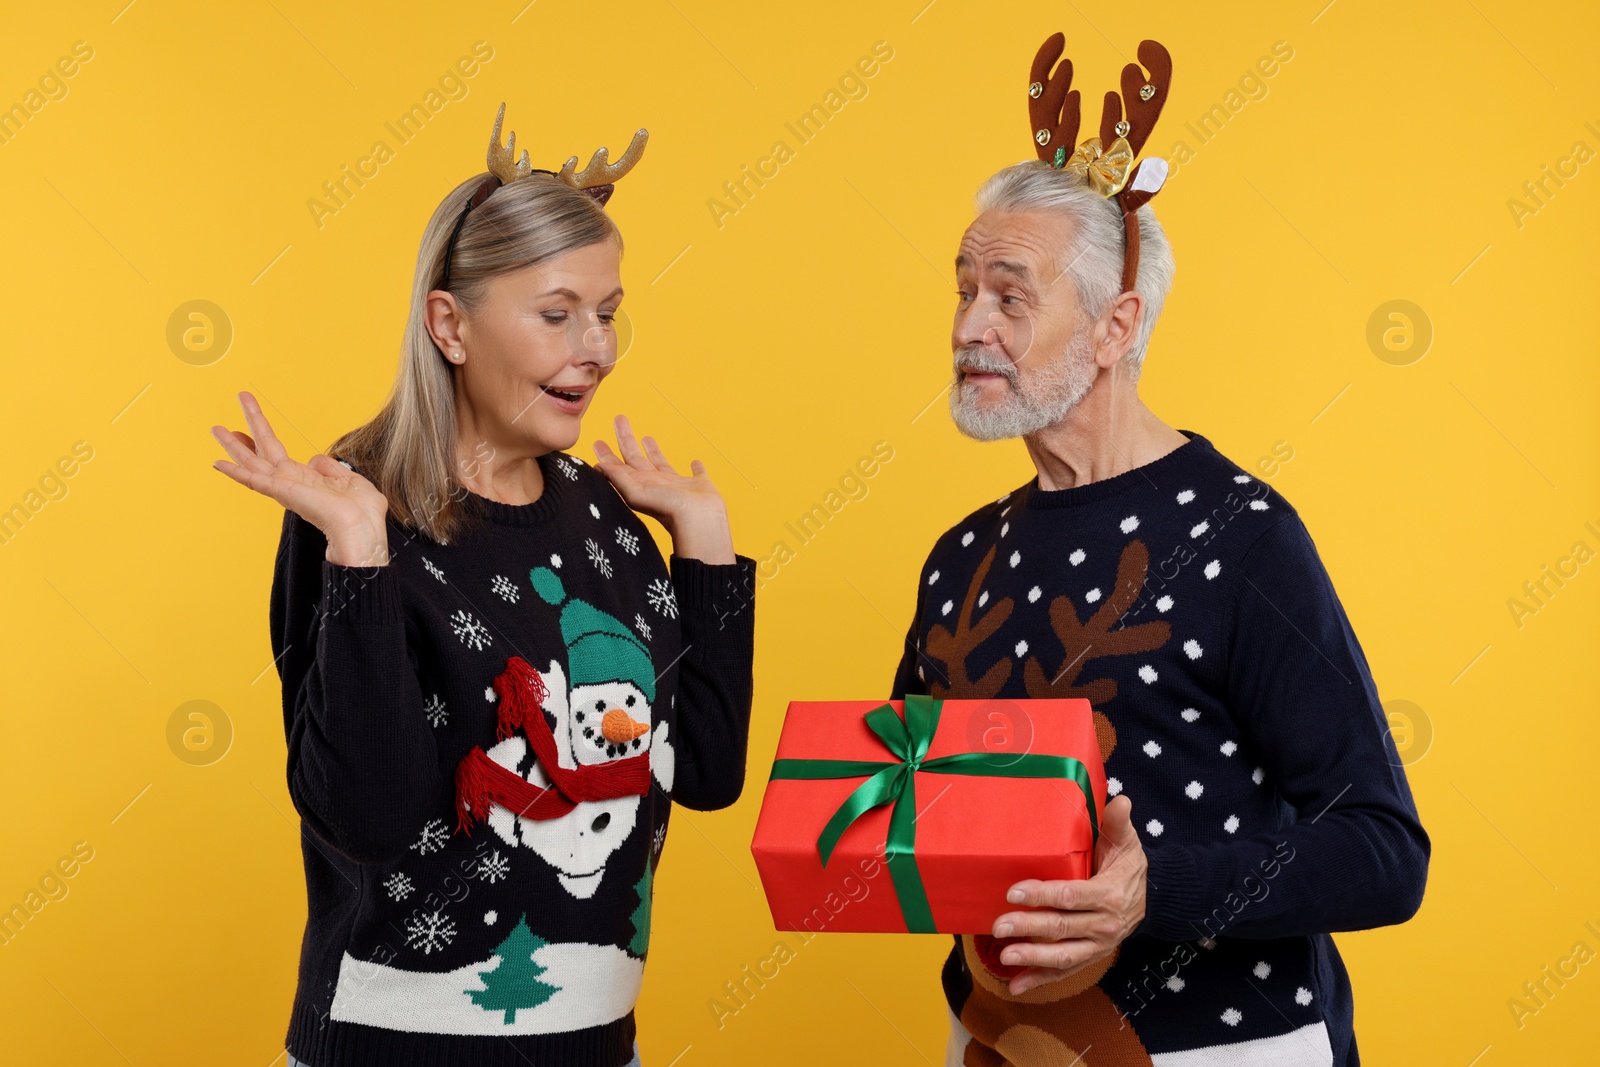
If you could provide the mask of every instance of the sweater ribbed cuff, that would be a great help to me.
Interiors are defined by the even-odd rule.
[[[323,559],[322,568],[322,591],[321,610],[325,621],[331,619],[351,625],[387,625],[403,620],[402,602],[398,579],[393,565],[365,567],[339,565]]]
[[[741,633],[754,631],[755,561],[751,558],[737,555],[733,564],[708,564],[702,561],[673,555],[670,559],[670,575],[685,619],[717,619],[718,629]]]
[[[1192,941],[1205,935],[1205,931],[1195,926],[1191,919],[1193,906],[1198,902],[1201,889],[1193,854],[1189,849],[1177,845],[1146,851],[1147,864],[1146,916],[1133,932],[1170,942]]]

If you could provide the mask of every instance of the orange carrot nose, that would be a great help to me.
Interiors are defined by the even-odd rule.
[[[649,727],[632,719],[624,710],[613,708],[604,713],[601,724],[601,733],[609,741],[620,744],[629,742],[648,732]]]

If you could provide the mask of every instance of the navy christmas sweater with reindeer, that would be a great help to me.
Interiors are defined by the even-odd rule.
[[[1061,980],[1012,998],[996,941],[986,936],[959,936],[942,976],[962,1061],[970,1065],[1317,1065],[1357,1063],[1351,986],[1329,933],[1402,922],[1420,905],[1430,851],[1363,652],[1304,524],[1283,496],[1227,459],[1203,436],[1182,430],[1188,441],[1150,463],[1100,481],[1042,492],[1035,481],[974,512],[940,538],[921,572],[916,613],[892,690],[958,698],[1087,698],[1092,704],[1111,794],[1125,793],[1149,863],[1146,918],[1113,956]]]
[[[733,804],[743,787],[752,686],[754,562],[712,565],[673,556],[668,567],[645,527],[597,470],[568,455],[542,457],[545,490],[535,503],[514,506],[464,492],[463,503],[480,521],[447,546],[389,519],[390,564],[370,569],[327,563],[321,532],[290,511],[285,514],[271,599],[272,644],[283,684],[289,791],[301,816],[308,913],[287,1047],[308,1065],[623,1065],[633,1056],[634,1016],[649,940],[653,881],[660,862],[672,801],[703,811]]]

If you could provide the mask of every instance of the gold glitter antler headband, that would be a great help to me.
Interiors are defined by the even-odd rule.
[[[501,145],[501,133],[506,106],[503,101],[497,112],[487,152],[487,165],[490,175],[479,185],[462,210],[448,243],[444,259],[440,289],[448,289],[453,251],[468,213],[502,185],[527,178],[535,173],[550,175],[563,183],[587,193],[604,206],[614,191],[615,183],[639,162],[648,140],[648,131],[642,128],[637,131],[625,153],[614,163],[608,162],[608,150],[604,147],[598,148],[582,171],[576,171],[577,156],[570,157],[559,172],[532,167],[526,149],[517,157],[515,132],[510,132],[505,145]]]
[[[1039,158],[1054,167],[1080,174],[1099,195],[1116,199],[1122,211],[1126,238],[1122,292],[1133,290],[1139,262],[1139,229],[1136,212],[1161,189],[1169,170],[1165,160],[1154,157],[1134,162],[1153,129],[1170,89],[1172,66],[1170,54],[1158,41],[1144,40],[1138,47],[1139,64],[1126,64],[1121,74],[1122,93],[1106,92],[1100,133],[1071,148],[1080,128],[1081,94],[1071,89],[1072,63],[1067,58],[1051,73],[1065,49],[1065,35],[1058,32],[1045,41],[1034,57],[1028,90],[1030,127]]]

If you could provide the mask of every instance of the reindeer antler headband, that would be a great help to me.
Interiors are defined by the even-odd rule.
[[[1141,41],[1137,54],[1141,64],[1126,64],[1121,74],[1122,93],[1106,92],[1099,136],[1086,139],[1072,150],[1080,125],[1080,94],[1071,88],[1072,62],[1064,58],[1052,74],[1052,70],[1065,48],[1065,34],[1058,32],[1045,41],[1034,58],[1028,90],[1030,126],[1039,158],[1057,169],[1065,169],[1083,176],[1097,193],[1108,198],[1115,197],[1122,211],[1126,238],[1122,292],[1133,290],[1139,261],[1139,228],[1136,212],[1161,189],[1169,171],[1165,159],[1152,157],[1135,164],[1135,158],[1153,130],[1170,90],[1172,63],[1167,49],[1155,40]]]
[[[632,169],[641,157],[648,139],[648,131],[642,128],[637,131],[625,153],[614,164],[608,161],[608,150],[604,147],[598,148],[582,171],[576,170],[578,156],[570,157],[559,172],[532,168],[526,149],[517,159],[514,132],[510,133],[504,146],[500,141],[506,104],[502,102],[496,115],[487,152],[487,164],[490,175],[480,184],[461,211],[446,249],[440,289],[449,289],[450,267],[454,248],[468,213],[502,185],[527,178],[533,174],[545,174],[593,196],[603,207],[614,191],[615,182]]]

